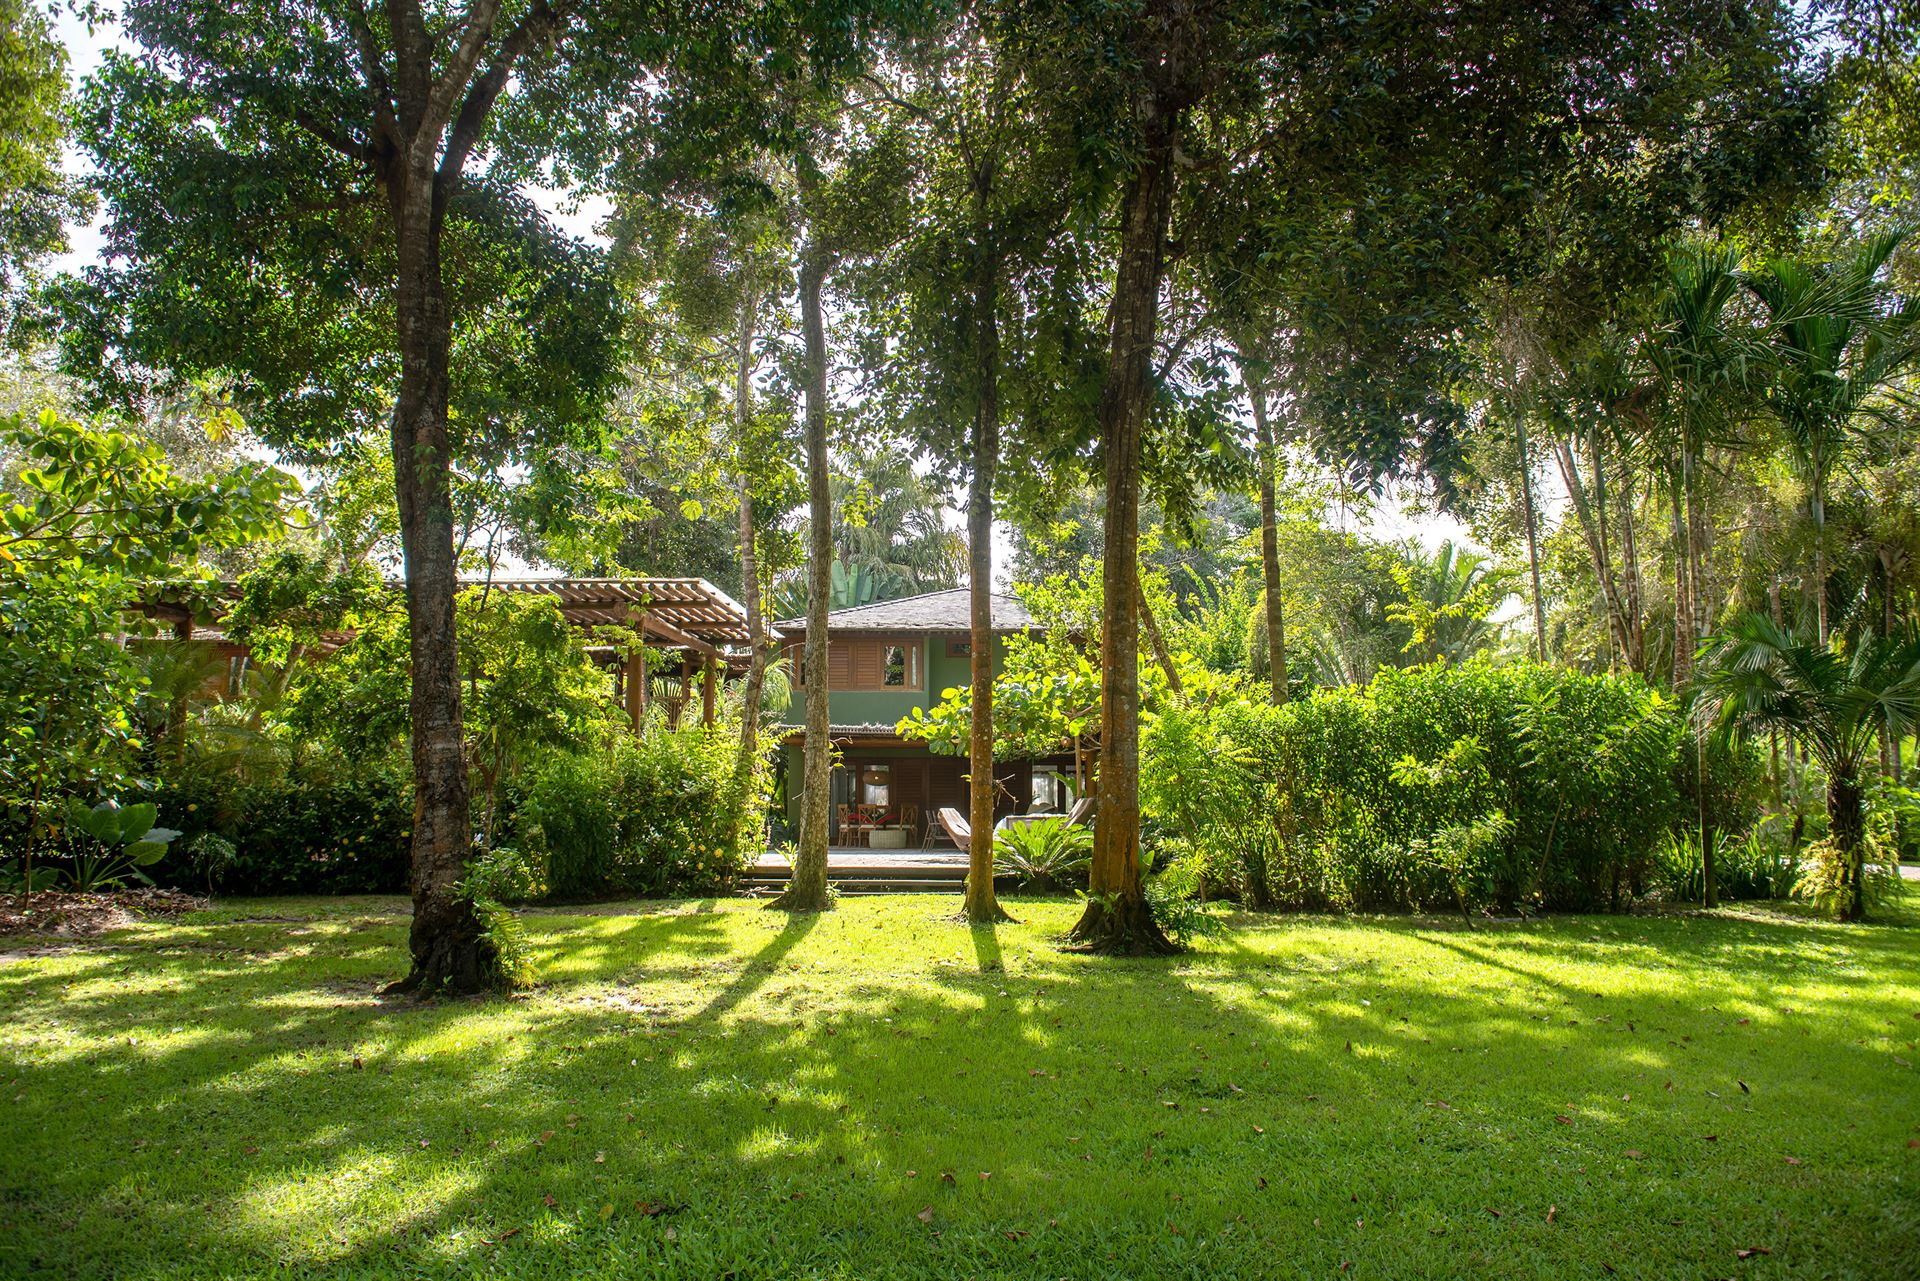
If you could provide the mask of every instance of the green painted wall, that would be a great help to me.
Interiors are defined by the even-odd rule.
[[[830,691],[830,721],[837,725],[876,724],[892,727],[915,707],[927,708],[941,700],[944,689],[965,687],[971,679],[969,658],[948,656],[948,633],[930,633],[924,637],[921,687],[901,690]],[[781,748],[787,771],[788,789],[786,812],[788,823],[798,825],[804,749],[798,745],[786,745]],[[863,749],[850,747],[843,750],[844,759],[889,758],[924,748]],[[804,690],[795,689],[793,701],[782,720],[791,726],[805,724]],[[996,637],[994,651],[995,671],[1003,666],[1004,640]]]

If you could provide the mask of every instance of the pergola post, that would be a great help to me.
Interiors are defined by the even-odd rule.
[[[702,724],[710,728],[716,721],[717,678],[718,664],[712,655],[705,656],[702,687]]]
[[[634,646],[627,658],[625,680],[626,709],[636,734],[643,730],[648,700],[648,670],[645,639],[645,608],[641,606],[630,610],[630,620],[636,635]]]

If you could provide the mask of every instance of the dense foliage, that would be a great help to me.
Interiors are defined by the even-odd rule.
[[[724,729],[696,726],[675,730],[651,723],[644,734],[618,736],[597,750],[549,752],[530,773],[517,809],[515,837],[533,882],[553,898],[568,900],[615,895],[642,896],[711,894],[729,890],[750,861],[764,849],[761,825],[735,823],[732,816],[744,805],[764,810],[764,776],[751,779],[752,796],[740,797],[733,776],[735,737]]]

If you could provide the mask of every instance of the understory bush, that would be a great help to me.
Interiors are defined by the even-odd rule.
[[[1279,707],[1237,701],[1210,714],[1216,742],[1180,729],[1193,777],[1225,776],[1177,806],[1212,850],[1212,866],[1259,871],[1259,884],[1236,891],[1252,906],[1486,912],[1619,910],[1645,887],[1661,843],[1679,813],[1680,718],[1673,702],[1636,678],[1582,674],[1539,665],[1474,662],[1382,671],[1369,686],[1322,690]],[[1154,754],[1166,747],[1156,723],[1145,735],[1142,752],[1163,779],[1177,774]]]
[[[761,829],[751,816],[760,812],[764,770],[750,780],[745,797],[733,779],[738,741],[736,731],[725,727],[690,726],[673,731],[655,723],[641,736],[618,734],[600,751],[553,753],[531,765],[514,811],[518,848],[551,898],[570,899],[617,895],[659,896],[718,893],[729,889],[760,850]]]
[[[184,833],[155,879],[236,894],[281,894],[404,893],[408,887],[413,798],[411,775],[404,761],[385,759],[352,763],[328,753],[240,771],[190,754],[161,777],[151,798],[166,824]]]
[[[1715,837],[1715,883],[1718,896],[1727,901],[1783,899],[1793,894],[1803,881],[1802,854],[1769,817],[1740,836],[1722,832]],[[1697,903],[1704,899],[1704,872],[1697,829],[1684,825],[1668,835],[1658,848],[1652,882],[1667,901]]]

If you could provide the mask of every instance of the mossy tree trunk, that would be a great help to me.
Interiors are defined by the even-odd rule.
[[[1175,171],[1174,158],[1181,118],[1195,92],[1195,14],[1171,0],[1153,0],[1140,16],[1143,83],[1131,106],[1140,131],[1139,157],[1122,197],[1120,250],[1109,316],[1109,363],[1098,412],[1105,467],[1106,506],[1104,536],[1102,647],[1102,730],[1097,777],[1098,804],[1087,907],[1071,933],[1072,942],[1090,951],[1117,954],[1165,954],[1178,950],[1154,920],[1145,895],[1139,844],[1138,510],[1141,484],[1141,437],[1151,396],[1156,332]]]
[[[788,886],[768,907],[791,911],[819,911],[829,907],[827,875],[832,754],[829,691],[827,617],[831,598],[832,520],[828,441],[827,358],[822,296],[827,266],[826,254],[811,242],[802,249],[798,273],[798,289],[803,331],[805,424],[809,503],[808,621],[804,644],[806,722],[800,840]]]

